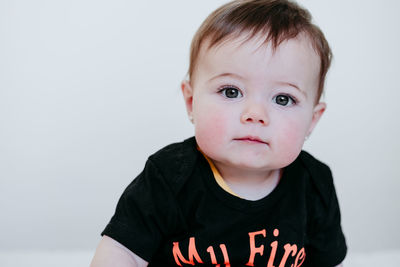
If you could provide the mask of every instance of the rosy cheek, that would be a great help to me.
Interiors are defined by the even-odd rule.
[[[304,143],[304,126],[297,121],[292,121],[285,126],[280,129],[279,141],[278,142],[279,146],[278,149],[281,149],[282,160],[290,162],[296,158],[300,152]]]
[[[223,144],[224,140],[228,135],[227,119],[224,113],[219,110],[215,109],[209,110],[208,108],[207,112],[198,113],[195,122],[195,133],[198,144],[203,151],[208,154],[207,151],[210,151],[212,155],[212,150],[218,149],[219,146]]]

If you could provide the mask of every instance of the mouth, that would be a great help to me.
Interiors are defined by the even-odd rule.
[[[263,144],[268,145],[268,143],[264,141],[260,138],[255,136],[244,136],[246,137],[237,138],[233,139],[236,141],[240,141],[250,143],[259,144]]]

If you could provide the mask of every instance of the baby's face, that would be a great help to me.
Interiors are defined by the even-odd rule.
[[[254,38],[243,43],[243,38],[225,42],[208,50],[203,48],[200,53],[192,83],[184,82],[182,87],[189,115],[193,117],[196,139],[200,149],[218,165],[256,171],[262,171],[279,169],[288,165],[297,157],[301,150],[306,136],[310,134],[325,108],[323,103],[315,104],[319,75],[320,60],[306,37],[301,36],[282,43],[274,52],[269,45],[262,45],[261,39]]]

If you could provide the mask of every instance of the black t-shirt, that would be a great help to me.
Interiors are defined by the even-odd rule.
[[[340,223],[340,213],[331,173],[328,167],[303,151],[294,162],[285,168],[280,182],[270,194],[260,200],[252,201],[239,198],[228,193],[218,185],[207,161],[196,148],[196,142],[193,137],[181,143],[172,144],[150,156],[143,171],[139,175],[126,189],[119,200],[115,213],[110,222],[102,233],[116,240],[145,260],[149,262],[149,266],[213,266],[217,264],[228,266],[309,266],[328,267],[337,265],[344,259],[347,249]]]

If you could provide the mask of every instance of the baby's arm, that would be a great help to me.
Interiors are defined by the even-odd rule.
[[[144,267],[148,265],[148,262],[147,262],[132,252],[124,246],[118,242],[108,236],[104,235],[101,240],[97,248],[93,259],[89,267],[109,267],[113,266],[124,267]]]

